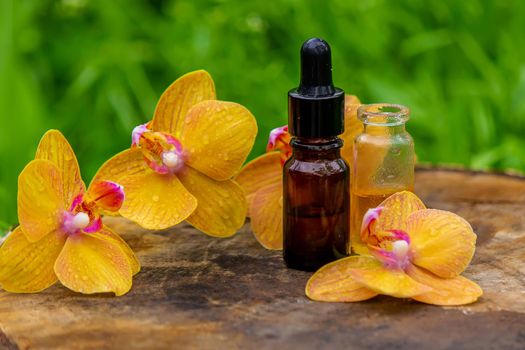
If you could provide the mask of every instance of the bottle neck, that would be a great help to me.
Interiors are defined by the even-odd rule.
[[[377,103],[379,104],[361,105],[358,109],[358,119],[362,121],[364,126],[364,132],[367,134],[382,136],[389,135],[402,134],[406,132],[405,128],[405,124],[409,119],[409,109],[402,105],[383,103]]]
[[[380,135],[384,136],[385,134],[392,135],[401,134],[406,132],[405,125],[404,123],[395,125],[391,125],[385,124],[386,125],[376,124],[367,124],[365,121],[364,126],[364,132],[371,135]]]
[[[340,150],[343,145],[343,141],[339,137],[319,138],[315,138],[293,137],[290,143],[293,150],[293,155],[296,159],[303,160],[318,160],[322,159],[327,160],[333,160],[341,158]]]

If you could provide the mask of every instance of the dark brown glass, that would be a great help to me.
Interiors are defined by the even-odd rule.
[[[345,161],[341,158],[340,149],[343,143],[340,138],[309,139],[294,137],[291,142],[293,153],[289,160],[285,163],[283,171],[283,226],[284,244],[283,251],[284,259],[288,267],[308,271],[314,271],[328,263],[346,255],[349,229],[349,168]]]

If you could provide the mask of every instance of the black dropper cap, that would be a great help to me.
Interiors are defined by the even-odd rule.
[[[313,38],[306,41],[301,47],[301,79],[299,87],[289,91],[288,96],[289,116],[288,120],[289,132],[294,136],[310,138],[317,138],[332,137],[342,134],[344,130],[344,91],[334,86],[332,80],[331,51],[327,42],[318,38]]]

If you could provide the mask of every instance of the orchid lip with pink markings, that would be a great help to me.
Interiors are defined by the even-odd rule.
[[[132,132],[132,146],[138,146],[140,139],[143,133],[151,131],[147,126],[147,123],[143,124],[142,124],[135,127]]]
[[[374,208],[368,209],[363,218],[362,222],[360,235],[363,242],[367,242],[368,239],[370,235],[371,231],[370,229],[372,224],[378,219],[383,209],[383,207],[378,207]]]
[[[283,136],[284,134],[288,133],[288,126],[284,125],[286,126],[279,127],[272,130],[271,130],[267,147],[269,149],[273,149],[275,146],[278,138]]]

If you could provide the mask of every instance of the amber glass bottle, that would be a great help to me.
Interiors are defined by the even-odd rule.
[[[299,88],[289,91],[289,130],[293,137],[291,142],[293,153],[289,160],[285,163],[283,171],[283,213],[284,259],[288,267],[310,271],[315,270],[327,263],[345,255],[349,233],[349,168],[339,153],[343,143],[338,136],[344,132],[344,93],[341,89],[335,88],[332,82],[330,46],[321,39],[311,39],[303,44],[301,51],[301,82]]]
[[[361,242],[360,237],[362,218],[368,209],[377,207],[382,201],[395,192],[406,190],[413,191],[414,183],[414,163],[415,157],[413,140],[405,128],[405,124],[409,118],[409,111],[407,107],[401,105],[387,104],[372,104],[359,107],[358,112],[358,118],[364,123],[364,131],[356,137],[354,144],[354,157],[351,192],[351,241],[353,253],[363,254],[367,252],[366,246]]]

